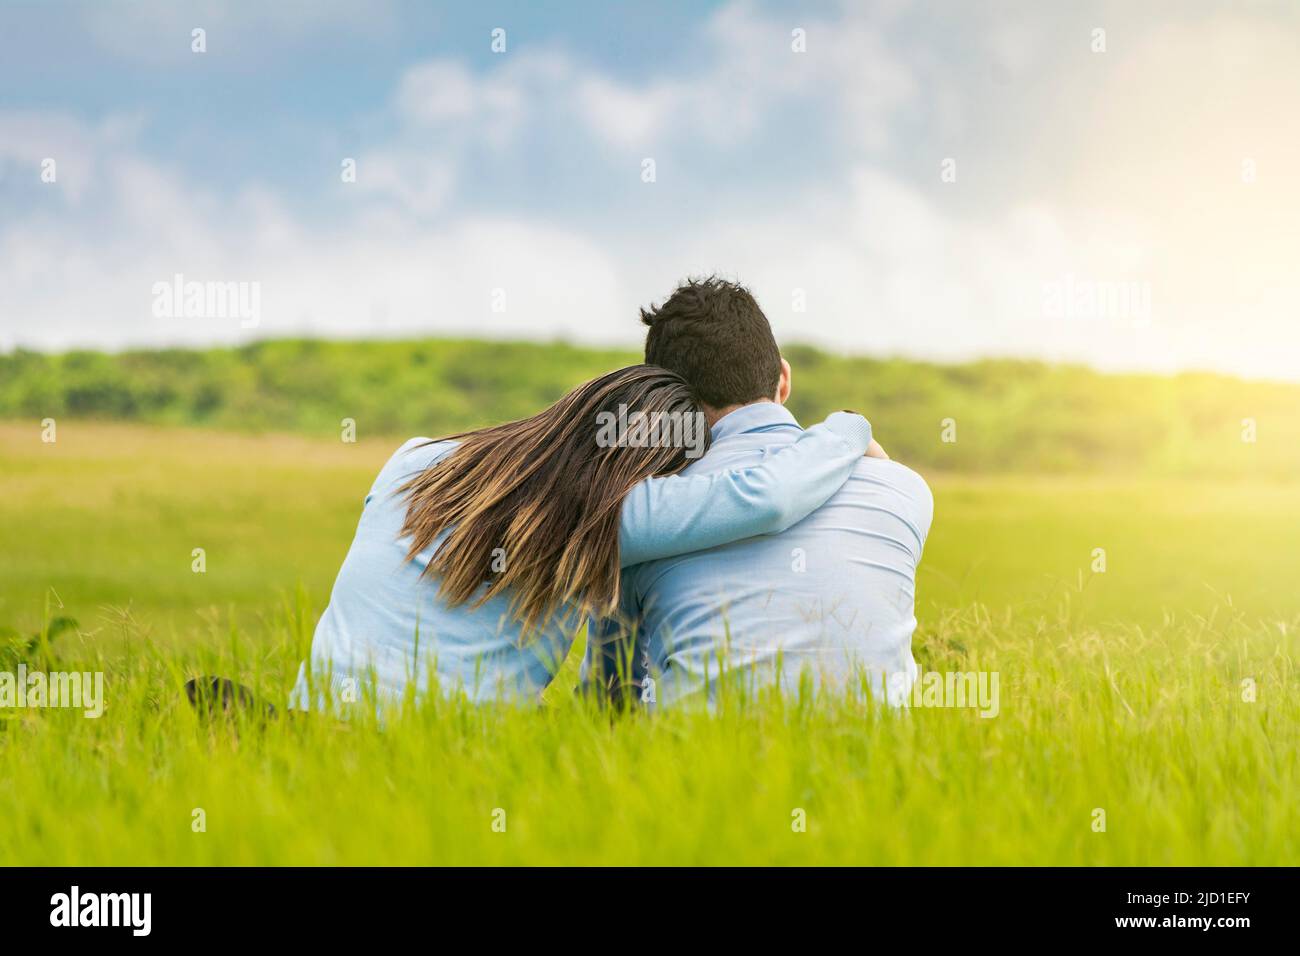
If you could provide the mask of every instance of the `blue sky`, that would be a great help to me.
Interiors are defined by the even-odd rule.
[[[1294,229],[1300,209],[1300,14],[1288,3],[768,3],[540,4],[108,2],[6,4],[0,19],[0,348],[222,343],[294,333],[339,336],[459,334],[636,343],[636,310],[689,273],[720,271],[754,287],[782,341],[810,341],[841,351],[958,360],[981,355],[1022,355],[1115,368],[1214,368],[1254,376],[1300,378],[1300,242]],[[223,318],[160,318],[151,311],[153,285],[181,273],[187,280],[258,283],[262,309],[255,329]],[[192,29],[206,30],[206,53],[191,52]],[[343,160],[356,160],[356,182],[341,181]],[[505,51],[491,49],[496,28],[505,30]],[[43,162],[53,159],[55,181],[42,181]]]

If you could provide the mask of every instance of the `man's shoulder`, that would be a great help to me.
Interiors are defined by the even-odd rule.
[[[689,464],[682,474],[710,474],[760,463],[766,456],[783,448],[797,440],[800,433],[797,429],[790,432],[748,432],[731,435],[713,441],[705,454]]]
[[[920,496],[932,500],[932,493],[928,483],[922,475],[910,467],[897,460],[869,458],[864,457],[855,468],[854,474],[858,476],[873,477],[897,487],[901,491]]]
[[[929,484],[921,474],[900,462],[890,459],[865,458],[857,464],[849,481],[830,501],[834,502],[839,495],[849,497],[867,492],[877,499],[883,496],[892,501],[890,509],[913,525],[923,543],[928,534],[933,519],[934,507],[934,496]]]

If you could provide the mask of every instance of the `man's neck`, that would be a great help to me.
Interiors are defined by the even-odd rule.
[[[700,407],[710,428],[714,426],[719,420],[738,409],[752,405],[764,403],[771,403],[775,400],[768,398],[763,398],[752,402],[732,405],[716,409],[702,403]]]

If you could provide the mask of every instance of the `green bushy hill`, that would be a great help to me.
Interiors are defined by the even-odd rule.
[[[1084,368],[1015,360],[989,360],[957,365],[836,355],[797,345],[786,351],[795,371],[791,410],[806,424],[845,406],[867,413],[890,454],[915,465],[961,471],[1122,471],[1291,478],[1300,475],[1300,386],[1197,373],[1172,376],[1103,374]],[[81,351],[52,355],[21,350],[0,357],[0,418],[89,418],[203,426],[244,431],[286,431],[337,436],[344,418],[354,419],[360,436],[434,435],[531,414],[586,378],[639,359],[635,351],[581,348],[568,344],[431,339],[410,341],[275,340],[226,349],[131,351],[115,354]]]

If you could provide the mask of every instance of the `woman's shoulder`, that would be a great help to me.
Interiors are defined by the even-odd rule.
[[[424,437],[416,437],[406,441],[390,456],[378,475],[366,499],[367,503],[375,494],[400,485],[432,465],[449,453],[459,444],[455,441],[437,441]]]
[[[390,458],[390,462],[420,460],[435,461],[456,447],[459,442],[448,440],[437,441],[426,437],[415,437],[404,442]]]

